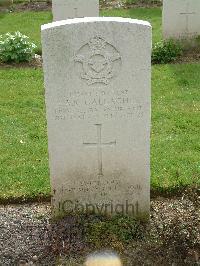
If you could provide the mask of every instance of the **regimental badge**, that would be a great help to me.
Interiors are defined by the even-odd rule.
[[[86,80],[87,84],[90,85],[97,83],[105,84],[105,85],[109,84],[110,80],[117,75],[120,69],[121,65],[121,58],[120,54],[115,47],[106,41],[106,40],[99,36],[96,36],[87,43],[81,47],[77,53],[74,58],[75,63],[78,63],[82,65],[81,70],[79,74],[82,79]]]

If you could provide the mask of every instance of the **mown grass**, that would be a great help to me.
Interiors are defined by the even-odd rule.
[[[25,11],[27,12],[17,12],[0,14],[0,34],[5,34],[3,33],[10,32],[19,31],[29,36],[31,40],[35,42],[39,50],[41,50],[40,31],[40,25],[52,22],[52,16],[51,12],[46,11],[38,12],[31,12]],[[153,27],[153,42],[158,42],[161,38],[161,8],[149,8],[151,9],[143,8],[137,9],[128,9],[130,10],[121,9],[107,10],[101,11],[101,16],[105,16],[128,17],[136,19],[141,19],[145,20],[150,21]]]
[[[178,187],[200,183],[200,168],[199,159],[200,145],[199,138],[200,126],[199,122],[200,104],[200,97],[199,90],[200,78],[198,74],[200,70],[200,64],[190,64],[180,65],[153,66],[153,70],[152,115],[152,140],[151,145],[152,184],[152,188],[159,188],[159,190],[163,190],[178,186]]]
[[[0,144],[1,150],[0,159],[1,163],[0,172],[0,199],[13,198],[24,198],[22,197],[33,198],[41,194],[47,196],[50,192],[47,151],[47,143],[44,104],[44,98],[43,79],[41,70],[25,69],[22,70],[15,69],[11,70],[0,70]]]
[[[44,99],[43,74],[41,69],[0,69],[0,145],[1,149],[0,158],[1,165],[0,170],[0,200],[20,198],[31,199],[50,195],[50,187],[48,166],[47,141]],[[200,181],[200,175],[199,154],[200,150],[199,135],[199,119],[200,101],[199,90],[200,78],[199,74],[200,70],[200,64],[186,64],[184,65],[165,65],[153,67],[152,88],[152,125],[151,148],[151,188],[155,191],[168,191],[185,186],[192,186]]]

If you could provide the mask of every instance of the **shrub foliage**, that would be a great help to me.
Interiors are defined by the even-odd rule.
[[[20,62],[29,61],[34,57],[36,46],[35,44],[29,41],[29,38],[18,31],[13,34],[9,33],[0,36],[0,60],[4,62],[14,62],[18,63]]]
[[[176,41],[172,40],[169,40],[165,41],[161,41],[155,44],[152,51],[152,63],[159,64],[163,64],[172,62],[178,58],[182,53],[182,48],[180,43]]]

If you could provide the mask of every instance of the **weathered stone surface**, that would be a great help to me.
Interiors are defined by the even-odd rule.
[[[163,3],[163,35],[164,39],[168,39],[172,38],[177,39],[189,39],[197,36],[200,35],[200,1],[198,0],[164,0]]]
[[[52,7],[53,17],[54,21],[63,20],[70,18],[92,17],[98,17],[99,15],[99,0],[52,0]]]
[[[151,88],[150,84],[151,76],[151,27],[148,22],[119,18],[84,18],[52,23],[42,26],[42,37],[44,68],[45,78],[50,168],[54,207],[63,211],[86,211],[91,210],[97,213],[120,213],[147,217],[149,213],[150,189],[150,116]]]

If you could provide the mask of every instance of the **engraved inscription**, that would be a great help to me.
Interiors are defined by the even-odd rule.
[[[69,91],[64,95],[60,98],[58,103],[54,110],[55,120],[75,120],[98,119],[103,119],[110,120],[124,118],[122,119],[142,118],[145,110],[146,103],[136,101],[131,95],[127,89],[121,89],[114,92],[111,90],[106,90],[99,88],[96,90],[77,90]]]
[[[79,74],[82,79],[86,80],[87,84],[90,85],[98,83],[101,84],[108,85],[111,79],[118,74],[121,66],[121,58],[120,54],[114,46],[110,44],[100,36],[96,36],[89,41],[89,42],[82,46],[74,57],[75,65],[80,64],[82,65],[81,70]]]
[[[93,147],[97,147],[98,157],[98,174],[99,176],[103,176],[103,171],[102,154],[102,147],[105,146],[111,146],[116,145],[116,141],[117,140],[106,143],[102,142],[102,124],[97,124],[95,125],[97,128],[97,142],[92,143],[86,142],[83,143],[84,145]]]

